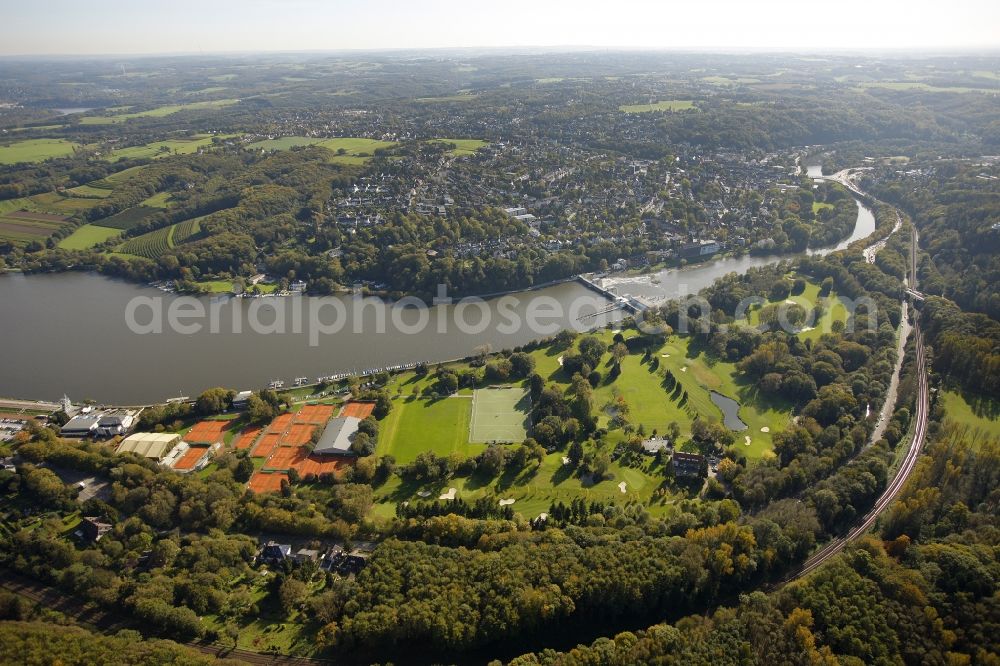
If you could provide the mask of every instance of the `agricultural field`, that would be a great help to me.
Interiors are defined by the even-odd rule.
[[[191,138],[179,139],[171,139],[149,143],[141,146],[133,146],[112,151],[106,158],[112,161],[118,161],[123,159],[158,158],[175,154],[192,154],[203,148],[211,146],[216,135],[197,135]]]
[[[106,218],[96,221],[100,226],[123,230],[130,229],[142,222],[146,218],[158,212],[155,208],[139,205],[122,211]]]
[[[877,88],[898,91],[914,91],[936,93],[947,93],[964,94],[977,93],[996,94],[996,89],[985,88],[963,87],[962,86],[946,87],[936,86],[920,82],[910,81],[906,82],[892,81],[877,81],[873,82],[866,82],[859,85],[858,90],[862,90],[873,88]]]
[[[189,110],[197,110],[216,109],[235,104],[240,101],[236,99],[226,99],[198,102],[194,102],[186,104],[170,105],[159,107],[145,111],[97,116],[85,116],[80,119],[80,124],[87,125],[100,125],[121,123],[131,119],[147,117],[162,117]]]
[[[640,113],[670,111],[670,112],[691,110],[696,108],[692,100],[664,100],[654,103],[627,105],[623,105],[618,108],[625,113]]]
[[[196,236],[200,231],[200,221],[202,217],[187,220],[131,238],[115,248],[115,252],[155,259],[170,250]]]
[[[107,176],[99,181],[95,181],[90,185],[101,186],[106,183],[112,187],[128,181],[140,171],[146,168],[147,165],[138,165],[140,166],[131,167]]]
[[[80,212],[88,210],[99,203],[99,199],[92,199],[76,197],[67,197],[55,192],[50,192],[30,197],[32,208],[68,217]]]
[[[395,142],[355,137],[343,137],[324,139],[296,136],[289,136],[252,143],[250,147],[268,150],[288,150],[295,147],[314,145],[325,148],[334,154],[329,158],[331,162],[348,165],[363,165],[373,156],[376,150],[391,148],[395,146]]]
[[[171,196],[171,192],[160,192],[148,197],[138,205],[154,208],[164,209],[170,207],[168,202]]]
[[[18,210],[0,215],[0,239],[12,241],[16,243],[29,243],[33,241],[41,241],[49,237],[65,223],[66,219],[62,216],[23,210]]]
[[[88,249],[121,234],[121,229],[100,226],[93,224],[87,224],[78,228],[69,236],[59,242],[58,247],[69,250],[77,250]]]
[[[449,151],[449,154],[460,157],[474,155],[479,149],[488,145],[488,142],[478,139],[465,139],[443,138],[434,140],[435,142],[455,144],[455,148]]]
[[[460,102],[466,102],[474,100],[477,96],[475,94],[467,93],[459,93],[461,94],[443,96],[415,98],[415,101],[422,103],[437,103]]]
[[[112,192],[112,188],[99,187],[104,183],[95,184],[91,183],[67,189],[66,191],[74,196],[85,198],[95,198],[102,199],[110,196]]]
[[[29,197],[22,197],[20,198],[0,200],[0,216],[12,212],[23,210],[34,210],[36,205]]]
[[[76,143],[62,139],[42,138],[44,139],[29,139],[0,145],[0,164],[7,165],[25,162],[40,162],[48,159],[72,155],[80,145]]]

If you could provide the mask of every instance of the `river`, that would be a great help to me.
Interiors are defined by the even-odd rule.
[[[756,255],[745,254],[740,256],[728,256],[678,268],[667,268],[654,273],[634,275],[613,276],[596,281],[603,287],[623,296],[629,295],[641,297],[646,301],[652,303],[694,295],[727,273],[744,274],[752,268],[770,265],[782,260],[792,259],[802,254]],[[803,254],[820,256],[844,249],[857,240],[869,237],[875,231],[875,218],[871,211],[856,200],[858,211],[855,227],[850,235],[832,247],[812,249]],[[808,167],[808,172],[811,176],[819,167]]]
[[[314,380],[320,376],[419,361],[435,362],[467,356],[485,344],[496,350],[524,344],[572,325],[580,328],[604,325],[621,318],[621,310],[590,317],[579,317],[607,307],[607,300],[577,283],[566,283],[487,301],[480,306],[439,305],[428,310],[429,325],[413,333],[420,315],[413,309],[391,310],[389,305],[370,305],[357,317],[351,297],[338,297],[346,313],[343,329],[334,334],[310,325],[309,310],[316,301],[308,297],[248,299],[216,298],[220,313],[213,333],[209,317],[185,319],[181,323],[202,325],[198,332],[184,333],[167,326],[169,309],[180,296],[91,273],[70,273],[26,276],[16,273],[0,276],[0,396],[55,400],[65,394],[74,400],[90,399],[113,404],[145,404],[179,396],[192,396],[217,384],[235,389],[258,389],[274,379],[283,379],[288,387],[295,376]],[[696,292],[722,275],[776,262],[789,256],[742,256],[659,272],[655,283],[649,275],[614,280],[621,291],[655,298]],[[163,320],[162,332],[135,333],[126,323],[127,307],[137,298],[156,307]],[[860,205],[856,230],[837,248],[872,232],[875,219]],[[284,310],[285,330],[253,330],[252,321],[270,325],[278,308]],[[139,307],[133,319],[142,325],[151,322],[153,306]],[[212,297],[189,298],[211,313]],[[336,313],[331,310],[318,316],[326,325],[333,321]],[[530,312],[541,326],[526,325]],[[478,325],[486,316],[491,324],[482,331]],[[305,314],[295,318],[296,300]],[[383,329],[375,326],[380,315],[386,320]],[[292,327],[295,320],[303,322],[299,333]],[[459,312],[467,326],[457,325]],[[551,314],[556,306],[563,312]]]

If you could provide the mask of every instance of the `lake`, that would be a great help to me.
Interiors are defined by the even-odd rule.
[[[173,330],[167,324],[168,309],[182,298],[176,295],[91,273],[23,275],[17,273],[0,276],[0,338],[3,342],[0,396],[56,400],[65,393],[75,400],[91,399],[118,404],[145,404],[183,395],[194,396],[206,388],[219,385],[237,389],[258,389],[275,379],[309,378],[410,362],[437,362],[471,355],[483,344],[497,350],[518,346],[574,325],[586,329],[622,318],[621,310],[580,320],[580,316],[607,308],[608,300],[573,281],[483,302],[483,306],[442,305],[427,309],[428,327],[413,333],[420,319],[415,308],[392,310],[389,305],[369,303],[356,313],[351,296],[337,297],[346,313],[343,330],[333,334],[320,333],[309,322],[310,297],[261,298],[255,299],[216,297],[220,312],[216,334],[206,318],[200,331],[188,334]],[[157,303],[164,322],[162,332],[136,333],[125,322],[128,305],[136,298]],[[145,305],[137,310],[133,319],[142,324],[151,323],[153,310]],[[183,297],[185,302],[197,301],[209,312],[213,297]],[[319,313],[319,322],[333,324],[336,313],[330,308]],[[563,313],[547,314],[553,306],[563,304]],[[538,326],[527,325],[531,311]],[[295,317],[296,300],[303,317]],[[298,333],[293,325],[297,320],[303,323]],[[310,330],[319,344],[310,344]],[[570,304],[579,311],[570,315]],[[479,330],[488,318],[490,326]],[[512,325],[516,317],[523,325]]]

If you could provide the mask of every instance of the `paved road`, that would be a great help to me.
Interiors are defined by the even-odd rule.
[[[845,535],[833,540],[804,563],[801,568],[789,577],[786,582],[799,578],[811,572],[842,551],[846,545],[855,540],[873,526],[879,517],[898,495],[915,466],[924,443],[927,429],[929,408],[929,385],[922,334],[918,321],[914,326],[915,343],[919,381],[914,433],[904,457],[894,476],[883,493],[870,511]],[[910,285],[916,286],[916,251],[918,239],[915,229],[912,236],[910,261],[911,267]]]

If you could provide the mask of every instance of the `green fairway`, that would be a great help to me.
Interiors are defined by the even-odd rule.
[[[812,281],[807,281],[805,289],[801,294],[790,296],[787,300],[805,309],[811,319],[811,310],[819,303],[823,306],[823,314],[810,324],[801,327],[796,334],[800,339],[817,341],[823,334],[831,332],[835,322],[846,323],[848,319],[848,310],[841,298],[834,293],[822,298],[819,294],[820,286]],[[756,327],[760,324],[760,317],[763,306],[753,306],[747,313],[746,318],[736,321],[735,325],[748,325]],[[772,301],[767,304],[780,306],[782,301]]]
[[[120,234],[122,230],[90,224],[87,224],[78,228],[69,236],[60,241],[58,245],[61,249],[76,250],[87,249],[105,241]]]
[[[951,390],[945,390],[940,393],[939,401],[944,413],[945,421],[966,427],[971,431],[977,431],[983,436],[989,438],[1000,438],[1000,400],[986,396],[967,396]]]
[[[64,139],[29,139],[21,141],[0,145],[0,164],[8,165],[25,162],[40,162],[51,158],[62,157],[72,154],[81,145]]]
[[[448,153],[454,156],[467,156],[474,155],[479,149],[488,145],[488,142],[478,139],[464,139],[443,138],[432,140],[435,142],[455,144],[455,148],[451,149]]]
[[[554,502],[570,503],[578,497],[588,502],[613,502],[619,505],[635,502],[646,504],[649,511],[655,515],[665,513],[675,495],[664,492],[654,498],[654,491],[664,487],[662,469],[656,467],[653,457],[643,458],[637,466],[626,466],[616,462],[612,463],[605,478],[598,483],[592,484],[576,475],[562,460],[564,454],[558,452],[546,456],[540,464],[531,463],[522,472],[505,474],[484,484],[482,480],[475,476],[465,478],[459,477],[422,485],[406,484],[396,475],[376,491],[376,504],[373,510],[375,516],[392,516],[397,502],[403,501],[434,500],[452,488],[456,488],[456,497],[472,502],[479,498],[492,496],[497,499],[514,499],[512,509],[526,518],[532,519],[549,510]],[[618,485],[625,482],[625,492]]]
[[[812,210],[815,215],[820,211],[826,209],[832,209],[834,208],[833,204],[821,202],[814,201],[812,205]]]
[[[630,354],[622,360],[622,373],[613,381],[607,381],[611,370],[610,354],[605,354],[598,369],[604,378],[594,391],[594,404],[599,413],[599,424],[606,428],[612,419],[612,408],[620,395],[628,406],[628,422],[637,428],[642,425],[648,434],[655,428],[661,434],[674,421],[680,426],[683,440],[687,439],[695,416],[717,422],[723,421],[721,411],[711,400],[711,390],[740,402],[739,416],[748,426],[747,430],[733,433],[741,452],[751,458],[771,456],[773,434],[786,426],[792,413],[787,405],[765,400],[753,385],[743,381],[733,363],[711,361],[702,351],[690,349],[691,337],[672,336],[663,346],[654,350],[649,362],[643,363],[641,354]],[[558,354],[549,349],[540,349],[531,353],[536,361],[536,371],[548,381],[567,388],[570,380],[558,365]],[[660,368],[668,368],[682,388],[678,393],[667,391]],[[608,432],[613,441],[626,439],[622,429],[614,429]],[[612,333],[604,330],[597,333],[606,344],[611,344]],[[683,401],[683,391],[688,393],[687,402]],[[635,332],[625,332],[627,338]]]
[[[470,433],[470,442],[523,442],[527,434],[531,406],[529,394],[526,389],[510,387],[477,389],[473,395],[473,406]]]
[[[620,110],[627,113],[639,113],[669,111],[681,111],[693,109],[695,108],[692,100],[664,100],[653,103],[644,104],[624,105],[619,107]]]
[[[378,455],[393,455],[401,465],[411,461],[420,453],[427,451],[446,456],[456,452],[465,457],[479,453],[485,446],[469,443],[469,429],[472,401],[469,397],[457,396],[430,400],[424,399],[398,398],[394,401],[392,410],[380,425]]]

